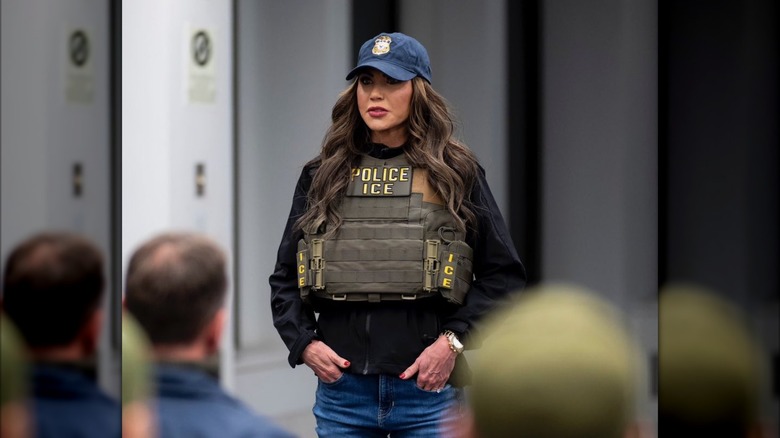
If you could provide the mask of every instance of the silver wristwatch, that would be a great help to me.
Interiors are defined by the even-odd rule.
[[[450,330],[445,330],[442,334],[447,338],[449,345],[450,349],[457,354],[461,354],[464,350],[464,346],[458,338],[456,334]]]

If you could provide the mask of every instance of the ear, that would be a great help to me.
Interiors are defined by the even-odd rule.
[[[90,315],[81,330],[79,337],[79,341],[84,351],[87,355],[94,353],[97,348],[101,330],[103,317],[103,310],[98,306]]]
[[[223,331],[227,317],[227,310],[223,307],[218,310],[206,328],[204,335],[205,335],[205,343],[208,356],[217,353],[220,344]]]

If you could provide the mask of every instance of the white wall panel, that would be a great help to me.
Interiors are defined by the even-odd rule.
[[[55,43],[47,29],[51,19],[48,14],[41,13],[50,1],[41,0],[26,2],[18,2],[3,0],[0,5],[2,56],[2,74],[0,78],[2,86],[1,112],[2,122],[0,150],[2,171],[0,206],[2,211],[0,253],[4,262],[11,248],[27,235],[48,226],[47,207],[47,158],[49,154],[48,135],[51,115],[48,110],[49,103],[55,99],[51,95],[48,72],[54,65],[49,56]]]
[[[124,2],[122,9],[122,224],[123,274],[131,251],[145,239],[169,226],[171,222],[170,202],[172,197],[170,183],[171,143],[172,131],[170,110],[171,62],[172,42],[169,43],[171,3],[148,0]],[[151,7],[155,8],[155,14],[149,13]]]
[[[11,248],[31,234],[45,230],[68,230],[89,237],[103,251],[108,285],[112,284],[110,277],[110,159],[109,88],[109,2],[74,0],[41,0],[19,1],[3,0],[1,4],[2,34],[2,105],[1,194],[0,257],[4,262]],[[107,316],[101,336],[98,353],[98,376],[101,385],[111,394],[119,395],[119,360],[110,343],[111,318]],[[86,51],[76,50],[82,55],[78,65],[72,61],[69,39],[78,29],[87,37]],[[73,196],[73,167],[78,163],[82,170],[82,189],[79,196]],[[104,310],[110,316],[110,306],[118,303],[115,296],[104,300]],[[117,292],[109,288],[106,296]]]
[[[122,130],[122,238],[123,272],[133,250],[151,236],[167,231],[193,231],[203,233],[218,241],[226,251],[232,266],[233,228],[232,151],[233,147],[232,64],[232,1],[184,0],[161,2],[150,0],[123,2],[122,21],[122,93],[123,99]],[[192,37],[199,29],[209,32],[208,88],[214,92],[211,98],[204,101],[190,99],[189,90],[193,80]],[[231,385],[233,359],[231,334],[227,331],[222,345],[221,364],[223,384]],[[196,193],[195,170],[197,164],[203,164],[205,171],[205,191],[201,197]],[[229,287],[228,309],[232,307],[232,282]]]
[[[108,71],[108,4],[76,0],[60,1],[36,0],[27,2],[2,1],[2,16],[2,256],[4,260],[10,248],[32,232],[47,228],[67,229],[90,236],[108,255],[109,227],[109,152]],[[89,39],[89,81],[93,90],[88,101],[70,101],[66,95],[70,69],[68,38],[75,29],[85,29]],[[81,196],[74,197],[72,187],[72,171],[74,163],[81,163],[83,171],[83,190]]]

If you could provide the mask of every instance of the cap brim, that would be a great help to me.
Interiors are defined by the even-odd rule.
[[[375,68],[393,79],[401,81],[407,81],[412,79],[418,75],[394,64],[379,60],[369,60],[359,65],[351,70],[346,77],[346,81],[355,77],[360,70],[368,67]]]

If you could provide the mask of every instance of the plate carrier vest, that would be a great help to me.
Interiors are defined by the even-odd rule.
[[[463,232],[456,231],[453,219],[440,197],[427,182],[427,170],[411,168],[403,154],[389,159],[380,159],[364,156],[359,166],[351,170],[351,180],[340,206],[343,223],[333,238],[323,239],[323,233],[307,234],[299,241],[296,259],[299,286],[302,299],[307,302],[310,294],[336,301],[352,301],[413,300],[440,295],[450,302],[462,305],[472,281],[472,249],[466,244]]]

